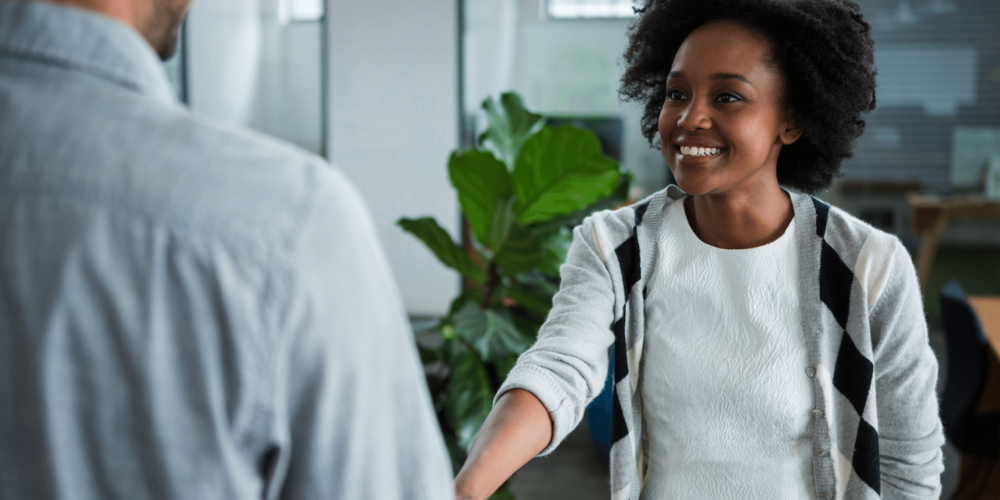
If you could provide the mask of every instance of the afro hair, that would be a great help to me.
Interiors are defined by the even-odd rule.
[[[679,47],[692,31],[709,22],[727,20],[741,25],[768,40],[771,51],[771,62],[784,76],[783,100],[792,110],[793,119],[803,132],[798,141],[782,148],[777,165],[777,178],[781,185],[809,193],[827,189],[839,174],[843,160],[852,157],[855,145],[865,128],[863,114],[875,109],[874,42],[871,35],[871,25],[863,18],[859,6],[851,0],[649,0],[629,29],[629,43],[623,58],[627,66],[622,78],[619,93],[623,100],[646,103],[641,125],[643,134],[654,148],[659,147],[657,139],[657,120],[666,96],[665,82]]]

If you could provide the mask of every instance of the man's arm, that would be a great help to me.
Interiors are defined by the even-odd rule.
[[[314,202],[304,219],[286,288],[292,298],[282,322],[286,340],[284,394],[276,400],[287,409],[286,419],[277,419],[279,428],[287,429],[289,459],[279,498],[287,500],[323,498],[388,500],[401,499],[441,499],[453,497],[451,466],[433,409],[411,331],[398,292],[364,203],[337,169],[324,169],[317,173]]]

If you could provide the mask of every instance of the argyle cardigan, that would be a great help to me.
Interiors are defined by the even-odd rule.
[[[812,440],[816,499],[938,498],[943,467],[941,448],[944,441],[935,392],[938,366],[929,346],[920,293],[911,259],[899,240],[811,196],[790,192],[796,221],[796,245],[799,256],[801,320],[811,366],[802,376],[811,378],[814,396]],[[582,419],[586,405],[601,392],[608,369],[610,348],[614,344],[611,455],[611,496],[613,500],[639,499],[644,474],[647,436],[643,435],[641,376],[643,359],[645,292],[655,261],[662,215],[667,204],[686,196],[673,185],[632,206],[591,215],[576,229],[566,262],[561,268],[561,286],[535,344],[520,357],[496,396],[516,387],[530,391],[546,406],[553,423],[553,439],[540,455],[549,454]]]

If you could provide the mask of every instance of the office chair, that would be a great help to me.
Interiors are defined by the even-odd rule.
[[[943,287],[941,293],[941,308],[947,348],[948,366],[946,383],[940,411],[945,434],[962,453],[997,458],[1000,451],[1000,413],[976,415],[974,411],[986,381],[989,349],[981,324],[974,310],[967,301],[964,291],[956,280],[952,280]]]

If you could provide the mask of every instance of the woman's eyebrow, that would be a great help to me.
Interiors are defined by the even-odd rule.
[[[713,80],[721,80],[734,79],[745,83],[753,87],[753,84],[749,80],[740,74],[732,73],[716,73],[709,77]],[[685,78],[686,74],[681,71],[674,70],[669,73],[667,78]]]

